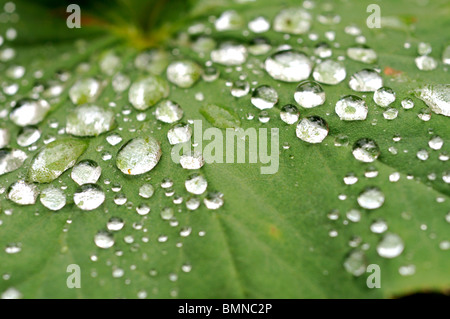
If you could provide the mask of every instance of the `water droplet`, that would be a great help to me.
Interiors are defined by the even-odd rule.
[[[291,104],[287,104],[282,107],[280,113],[280,117],[282,121],[288,124],[292,124],[296,123],[299,119],[299,114],[298,108]]]
[[[201,67],[196,63],[192,61],[186,60],[182,60],[184,61],[179,61],[173,62],[168,66],[167,71],[167,77],[170,82],[182,88],[188,88],[193,86],[197,82],[201,75],[202,71]]]
[[[377,55],[375,51],[372,49],[364,45],[353,47],[347,49],[347,55],[353,60],[369,64],[375,63],[377,59]]]
[[[1,296],[1,299],[21,299],[22,297],[22,293],[16,289],[11,287],[4,291]]]
[[[424,71],[430,71],[436,69],[438,64],[437,60],[430,56],[420,56],[415,59],[415,61],[416,65],[419,70]]]
[[[18,180],[18,181],[14,183],[9,187],[8,194],[8,198],[15,203],[21,205],[30,205],[35,204],[37,198],[39,194],[39,191],[35,185],[31,183],[28,183],[22,180]]]
[[[346,71],[344,65],[340,62],[335,61],[331,60],[326,60],[316,65],[313,72],[313,78],[318,82],[330,85],[335,85],[341,82],[345,79],[346,75]]]
[[[182,168],[191,170],[195,169],[199,169],[203,166],[205,162],[203,157],[201,153],[197,152],[194,152],[190,154],[183,154],[180,158],[180,163],[182,167]]]
[[[128,76],[121,73],[117,73],[113,78],[111,83],[113,88],[116,93],[120,93],[126,90],[129,86],[131,82],[129,77]]]
[[[112,129],[114,122],[114,113],[110,111],[95,105],[82,105],[69,112],[67,117],[66,132],[76,136],[96,136]]]
[[[385,232],[388,228],[386,221],[380,219],[378,220],[377,220],[370,225],[370,229],[373,233],[380,234]]]
[[[97,208],[103,203],[105,199],[105,195],[102,189],[98,185],[94,184],[84,184],[78,188],[74,194],[73,199],[76,206],[83,210],[89,211]]]
[[[251,20],[248,24],[248,26],[249,30],[255,33],[263,33],[269,30],[270,28],[270,22],[264,17],[260,16]]]
[[[79,185],[88,184],[95,184],[98,180],[101,174],[101,167],[95,162],[91,160],[83,160],[73,167],[71,174],[71,178]]]
[[[388,120],[392,120],[396,118],[397,118],[398,114],[398,110],[394,108],[388,108],[387,110],[383,112],[383,117]]]
[[[362,138],[355,142],[352,153],[357,160],[368,163],[368,162],[372,162],[376,160],[380,154],[380,150],[378,146],[374,140],[366,138]]]
[[[23,126],[34,125],[39,123],[43,120],[50,109],[50,106],[48,102],[42,99],[40,100],[23,100],[19,101],[10,114],[10,118],[15,124],[19,126]]]
[[[444,141],[441,137],[437,136],[433,136],[429,141],[428,143],[429,147],[433,149],[434,150],[440,150],[442,147],[444,143]]]
[[[169,86],[167,82],[162,78],[158,76],[150,76],[134,82],[131,86],[129,90],[129,101],[136,109],[141,110],[145,110],[150,107],[154,105],[162,99],[167,97],[169,94]]]
[[[79,80],[70,88],[69,92],[69,96],[72,102],[78,105],[82,104],[95,102],[95,101],[100,93],[101,86],[100,82],[93,78],[83,79]]]
[[[191,138],[192,134],[192,130],[190,126],[187,124],[178,124],[168,130],[167,137],[171,145],[188,142]]]
[[[196,173],[195,173],[193,174],[192,174],[186,179],[185,184],[186,190],[190,193],[197,195],[203,194],[206,190],[208,184],[207,181],[204,176]]]
[[[211,60],[216,63],[229,66],[237,65],[241,65],[246,61],[248,53],[246,47],[243,45],[230,42],[223,42],[218,49],[212,51],[210,55],[211,55]]]
[[[301,34],[306,33],[310,29],[312,21],[311,15],[306,11],[300,8],[291,8],[289,9],[285,9],[281,11],[275,16],[273,24],[273,29],[278,32],[294,34]]]
[[[309,143],[321,143],[325,138],[328,134],[328,126],[325,120],[318,116],[310,116],[303,119],[297,124],[296,131],[296,136],[302,140]]]
[[[60,189],[53,186],[49,186],[41,191],[40,197],[40,201],[42,205],[49,209],[53,211],[57,211],[64,207],[66,203],[66,197],[63,191]]]
[[[348,256],[344,262],[344,267],[346,271],[355,276],[360,276],[366,272],[367,263],[366,262],[366,258],[364,252],[360,250],[353,250]]]
[[[106,231],[99,231],[94,237],[94,241],[96,246],[100,248],[107,249],[113,246],[115,242],[112,234]]]
[[[410,276],[415,274],[416,269],[415,265],[411,264],[409,265],[407,265],[399,267],[399,274],[403,276]]]
[[[376,71],[369,69],[364,69],[357,72],[352,75],[349,81],[349,85],[352,90],[359,92],[373,92],[382,87],[383,81],[380,75]]]
[[[385,197],[381,190],[375,187],[368,187],[362,192],[361,192],[357,199],[358,203],[362,208],[369,209],[371,210],[376,209],[382,206],[385,200]]]
[[[377,246],[376,250],[381,257],[388,258],[394,258],[398,256],[403,252],[404,248],[404,244],[402,239],[396,234],[389,233],[385,235]]]
[[[430,107],[433,112],[447,116],[450,116],[450,84],[437,84],[433,85],[426,85],[422,87],[415,90],[416,95]]]
[[[167,207],[166,207],[161,210],[160,215],[163,220],[170,220],[172,219],[174,215],[174,211],[173,208]]]
[[[309,59],[307,55],[301,52],[296,51],[292,50],[285,50],[277,52],[270,56],[265,60],[265,69],[269,75],[273,78],[277,80],[288,82],[297,82],[308,78],[312,70],[313,62]]]
[[[423,161],[427,160],[429,158],[429,154],[427,150],[423,149],[422,149],[418,151],[416,155],[418,159],[422,160]]]
[[[155,115],[158,120],[163,122],[166,123],[173,123],[180,120],[183,116],[183,111],[181,107],[176,103],[172,101],[168,100],[162,100],[158,105],[155,112]]]
[[[352,173],[350,173],[345,176],[343,180],[346,185],[351,185],[355,184],[358,180],[358,178]]]
[[[414,103],[412,99],[408,98],[401,100],[401,104],[404,109],[412,109],[414,107]]]
[[[346,215],[346,216],[350,221],[355,222],[359,222],[361,219],[361,212],[359,210],[353,209],[349,211],[348,211]]]
[[[17,142],[19,146],[25,147],[29,146],[39,140],[41,136],[41,133],[39,129],[35,127],[29,126],[25,127],[23,127],[20,131],[18,136],[17,137]]]
[[[65,138],[50,143],[47,145],[34,157],[29,170],[28,175],[29,180],[40,183],[47,183],[52,181],[61,175],[65,171],[74,165],[78,157],[83,154],[87,147],[87,141],[69,138]]]
[[[278,101],[278,95],[277,91],[273,88],[269,86],[265,85],[260,85],[262,86],[257,87],[254,91],[251,98],[251,103],[256,107],[261,110],[272,108]]]
[[[4,149],[0,149],[0,175],[2,175],[13,171],[21,167],[26,159],[27,159],[27,155],[23,151],[15,149],[10,149],[6,148]]]
[[[250,86],[248,82],[246,81],[239,80],[234,82],[233,83],[231,89],[231,95],[238,98],[242,97],[248,94],[250,90]]]
[[[121,218],[117,217],[111,217],[107,223],[107,229],[110,231],[117,231],[121,230],[124,226],[125,223],[124,222]]]
[[[400,177],[400,173],[398,172],[393,172],[395,173],[391,173],[389,176],[389,181],[391,182],[395,182],[399,181]]]
[[[337,102],[335,107],[335,111],[341,120],[349,121],[358,120],[365,120],[367,116],[368,112],[368,108],[364,100],[354,95],[347,95],[342,98]]]
[[[242,16],[237,12],[233,10],[229,10],[224,12],[218,17],[214,23],[215,27],[217,31],[227,31],[240,29],[244,24],[244,20]]]
[[[19,253],[22,249],[20,244],[16,243],[9,243],[5,248],[5,252],[8,254],[15,254]]]
[[[149,184],[143,184],[139,189],[139,195],[144,198],[148,198],[152,197],[154,193],[154,189],[153,185]]]
[[[147,136],[146,138],[136,138],[129,141],[120,149],[117,155],[116,164],[119,169],[126,175],[136,175],[146,173],[155,167],[159,162],[162,152],[159,142],[151,136]]]
[[[324,91],[320,84],[314,81],[307,80],[302,82],[298,85],[294,94],[294,98],[297,103],[301,106],[305,108],[312,108],[321,105],[325,102],[326,96]]]
[[[112,133],[106,137],[106,141],[111,145],[114,146],[122,142],[122,138],[119,134],[115,133]]]
[[[374,94],[373,99],[376,104],[382,107],[386,107],[388,106],[395,101],[396,97],[396,95],[394,91],[390,88],[386,87],[382,87],[378,89],[377,89]]]
[[[223,194],[219,192],[208,192],[205,198],[204,199],[204,203],[207,208],[208,209],[215,210],[220,208],[224,203]]]

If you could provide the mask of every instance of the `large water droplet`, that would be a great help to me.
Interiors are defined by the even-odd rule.
[[[23,127],[20,131],[17,137],[17,144],[23,147],[26,147],[38,141],[41,136],[41,133],[39,129],[35,127],[29,126],[25,127]]]
[[[149,76],[133,83],[129,90],[129,101],[136,109],[141,110],[145,110],[150,107],[154,105],[162,99],[167,97],[169,94],[169,86],[166,80],[158,76]]]
[[[364,252],[360,250],[353,250],[348,256],[344,262],[344,267],[346,271],[355,276],[360,276],[366,272],[367,263],[366,262],[366,258]]]
[[[159,142],[151,136],[144,138],[136,138],[129,141],[119,150],[116,161],[116,165],[125,175],[136,175],[146,173],[155,167],[159,162],[162,152]]]
[[[352,75],[349,81],[349,85],[352,90],[359,92],[373,92],[382,87],[383,81],[380,75],[376,71],[369,69],[364,69],[357,72]]]
[[[326,96],[324,91],[320,84],[314,81],[307,80],[302,82],[298,85],[294,94],[294,98],[297,103],[301,106],[305,108],[312,108],[321,105],[325,102]]]
[[[15,149],[11,149],[5,148],[7,149],[0,149],[0,175],[2,175],[13,171],[21,167],[26,159],[27,159],[27,157],[26,153],[20,150]]]
[[[447,116],[450,116],[450,84],[436,84],[432,85],[426,85],[419,88],[415,90],[416,95],[430,107],[433,112]]]
[[[307,55],[301,52],[296,51],[292,50],[286,50],[277,52],[270,56],[265,60],[265,68],[271,77],[277,80],[288,82],[297,82],[308,78],[312,70],[313,62],[309,59]]]
[[[76,206],[83,210],[88,211],[93,210],[99,207],[103,203],[105,199],[105,195],[102,189],[98,185],[94,184],[84,184],[78,188],[74,194],[73,199]]]
[[[41,191],[40,197],[40,201],[42,205],[49,209],[53,211],[57,211],[64,207],[66,203],[66,197],[63,191],[60,189],[53,186],[49,186]]]
[[[282,107],[280,113],[280,117],[282,121],[288,124],[292,124],[296,123],[299,119],[300,114],[299,113],[298,108],[291,104],[287,104]]]
[[[184,61],[179,61],[173,62],[168,66],[167,71],[167,77],[169,81],[178,86],[182,88],[188,88],[194,85],[201,76],[202,70],[200,66],[196,63],[192,61],[186,60],[182,60]]]
[[[219,209],[224,203],[223,194],[219,192],[208,192],[205,198],[204,199],[204,203],[207,208],[213,210]]]
[[[277,91],[273,88],[267,85],[262,85],[258,87],[254,90],[254,91],[251,98],[251,103],[256,107],[261,110],[272,108],[278,101],[278,95]]]
[[[107,249],[113,246],[115,242],[113,237],[112,234],[106,231],[99,231],[94,237],[94,241],[97,247],[105,249]]]
[[[367,116],[368,112],[368,108],[364,100],[354,95],[347,95],[339,100],[336,104],[335,109],[336,114],[338,115],[341,120],[349,121],[360,120],[365,120]]]
[[[377,55],[375,51],[372,49],[364,45],[360,45],[362,46],[352,47],[347,49],[347,55],[352,59],[356,61],[357,61],[370,64],[375,63],[377,59]]]
[[[363,208],[371,210],[376,209],[382,206],[384,202],[385,198],[383,192],[379,189],[375,187],[368,187],[362,192],[361,192],[357,199],[359,205]]]
[[[155,115],[158,120],[163,122],[166,123],[173,123],[180,120],[183,116],[183,111],[181,107],[176,103],[172,101],[168,100],[162,100],[158,105],[155,112]]]
[[[197,195],[203,194],[206,190],[208,184],[207,181],[204,176],[196,173],[195,173],[193,174],[192,174],[186,179],[185,184],[186,190],[190,193]]]
[[[377,246],[376,250],[381,257],[388,258],[394,258],[398,256],[402,253],[404,249],[404,245],[403,241],[399,235],[391,233],[389,233],[385,235]]]
[[[52,142],[47,145],[34,157],[29,170],[28,175],[29,180],[40,183],[47,183],[52,181],[61,175],[65,171],[74,165],[78,157],[82,155],[87,148],[88,142],[84,140],[80,140],[69,138],[65,138]]]
[[[72,170],[71,174],[71,178],[79,185],[88,184],[95,184],[98,180],[101,174],[101,167],[95,162],[91,160],[83,160],[75,165]]]
[[[335,85],[341,82],[345,79],[346,75],[346,71],[344,65],[340,62],[335,61],[331,60],[326,60],[316,65],[313,72],[313,78],[318,82],[331,85]]]
[[[66,132],[73,135],[78,136],[96,136],[107,131],[111,130],[114,124],[114,113],[111,111],[95,105],[82,105],[79,106],[69,113],[67,117]]]
[[[418,69],[422,71],[430,71],[436,69],[438,64],[437,60],[430,56],[429,56],[423,55],[425,56],[420,56],[415,59],[415,63]]]
[[[382,87],[378,89],[377,89],[374,94],[373,99],[376,104],[382,107],[386,107],[388,106],[395,101],[396,97],[396,95],[394,91],[390,88],[386,87]]]
[[[95,102],[95,101],[100,93],[101,86],[100,82],[93,78],[83,79],[79,80],[70,88],[69,92],[69,96],[72,102],[77,105],[82,104]]]
[[[232,66],[233,65],[239,65],[243,64],[246,60],[248,55],[246,47],[243,45],[230,42],[223,42],[219,48],[211,52],[211,60],[216,63]]]
[[[353,146],[353,150],[352,152],[355,158],[358,160],[366,163],[375,161],[378,157],[380,153],[380,150],[378,146],[374,140],[366,138],[362,138],[355,142]]]
[[[278,32],[296,34],[301,34],[305,33],[309,30],[311,26],[312,18],[310,14],[306,11],[300,8],[291,8],[289,9],[285,9],[281,11],[276,15],[274,19],[273,26],[274,30]]]
[[[237,12],[233,10],[229,10],[224,12],[218,17],[214,23],[215,27],[217,31],[223,31],[236,30],[241,28],[244,24],[244,20],[242,16]]]
[[[10,118],[16,125],[21,126],[34,125],[39,123],[43,120],[50,109],[50,106],[47,101],[42,99],[37,101],[33,100],[25,100],[19,101],[14,109],[10,112]]]
[[[302,119],[298,124],[296,128],[296,136],[302,140],[309,143],[321,143],[325,138],[328,134],[328,126],[325,120],[318,116],[309,116],[309,117]]]
[[[37,198],[39,194],[39,191],[35,184],[25,182],[21,179],[10,186],[8,192],[8,198],[17,204],[22,205],[30,205],[35,204]]]
[[[191,138],[192,134],[192,130],[190,126],[187,124],[178,124],[168,130],[167,137],[171,145],[188,142]]]

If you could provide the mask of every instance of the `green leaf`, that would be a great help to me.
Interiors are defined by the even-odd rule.
[[[274,17],[283,9],[299,7],[298,1],[193,1],[162,5],[164,1],[112,3],[106,12],[89,5],[82,6],[83,27],[79,30],[66,28],[65,19],[49,0],[45,8],[33,1],[16,0],[16,12],[20,17],[17,23],[12,13],[5,14],[12,21],[0,24],[0,36],[10,27],[17,28],[17,40],[5,39],[0,48],[2,58],[9,47],[15,49],[15,57],[0,64],[2,79],[1,125],[11,137],[5,148],[23,150],[29,157],[20,168],[0,176],[0,295],[32,298],[390,298],[426,291],[446,293],[450,290],[449,219],[448,155],[450,151],[448,117],[434,110],[428,122],[418,118],[430,104],[429,96],[417,98],[413,92],[427,84],[439,89],[448,83],[448,66],[442,63],[450,6],[443,0],[419,4],[404,0],[379,3],[386,27],[370,30],[366,25],[368,1],[315,2],[315,7],[305,9],[313,16],[311,31],[300,35],[287,35],[273,30]],[[195,171],[181,168],[172,158],[167,133],[173,125],[158,121],[151,107],[164,97],[180,105],[184,114],[182,120],[193,126],[192,144],[198,137],[194,120],[203,120],[202,133],[215,126],[226,136],[225,128],[259,129],[258,140],[271,129],[279,129],[279,157],[275,157],[274,140],[269,138],[266,154],[257,153],[258,162],[250,162],[247,149],[244,163],[223,161],[209,162]],[[283,44],[313,57],[318,42],[328,42],[332,51],[331,60],[342,60],[348,76],[339,85],[323,85],[327,102],[314,108],[299,108],[293,97],[298,83],[279,82],[264,70],[264,60]],[[75,107],[68,92],[79,79],[97,79],[102,85],[94,104],[114,112],[116,126],[97,136],[74,139],[65,131],[68,115]],[[384,84],[396,92],[397,119],[385,120],[384,109],[373,102],[373,93],[353,92],[347,84],[351,74],[368,67],[380,68]],[[96,183],[106,197],[97,209],[83,211],[74,203],[74,194],[91,187],[81,187],[71,179],[71,166],[87,159],[101,166],[101,176]],[[10,112],[24,99],[46,98],[51,107],[44,120],[35,125],[41,134],[39,140],[26,146],[18,139],[23,129],[10,120]],[[8,199],[9,187],[26,176],[41,192],[51,186],[63,190],[67,204],[56,212],[48,209],[38,200],[35,205],[20,206]],[[309,144],[296,137],[296,125],[288,125],[280,119],[281,107],[292,103],[300,109],[300,119],[318,115],[328,123],[329,133],[321,143]],[[272,49],[258,56],[251,50],[244,64],[227,66],[211,62],[209,48],[231,41],[249,47],[254,38],[264,36]],[[169,63],[184,60],[193,61],[204,68],[216,67],[220,74],[217,80],[201,79],[188,89],[168,83],[165,69]],[[246,80],[252,89],[266,84],[278,92],[278,103],[267,111],[271,119],[266,124],[258,120],[261,111],[251,104],[251,91],[240,99],[230,95],[230,83]],[[129,162],[123,163],[119,151],[129,143],[150,136],[156,140],[147,149],[139,148],[143,160],[158,152],[152,169],[135,176],[128,175]],[[364,121],[341,121],[333,109],[340,98],[350,94],[363,98],[370,112]],[[353,143],[362,138],[374,139],[382,152],[373,163],[358,162],[352,154]],[[363,40],[351,26],[358,26],[368,46],[377,52],[376,64],[367,64],[346,58],[346,50]],[[235,10],[244,23],[239,29],[217,32],[210,16],[219,17],[227,10]],[[438,67],[431,71],[420,71],[415,64],[419,42],[429,42]],[[370,210],[359,207],[358,198],[367,187],[376,187],[385,195],[382,207]],[[405,246],[396,258],[384,258],[378,246],[396,233]],[[197,197],[186,191],[185,181],[195,172],[207,179],[207,192]],[[136,92],[142,103],[134,103],[128,98],[131,85],[150,76],[154,89]],[[247,23],[258,16],[265,16],[273,27],[260,35],[246,29]],[[370,263],[381,266],[381,288],[370,289],[366,283]],[[72,263],[81,266],[81,288],[67,288]],[[261,168],[271,164],[266,159],[280,160],[276,174],[261,174]],[[7,77],[9,67],[24,66],[25,73],[22,78]],[[110,249],[93,241],[97,234],[115,242]],[[444,141],[441,149],[430,148],[430,140],[437,135]],[[389,228],[382,234],[372,230],[381,219]],[[410,97],[416,106],[404,110],[400,101]],[[359,178],[355,184],[343,183],[349,173]],[[7,86],[18,84],[17,92],[9,96]],[[212,200],[220,208],[211,210],[204,203]],[[420,160],[417,153],[426,149],[427,160]],[[167,220],[160,213],[173,211],[173,217]],[[199,209],[191,210],[195,203],[194,197],[201,202]],[[63,93],[51,95],[52,90],[61,87]],[[355,209],[360,212],[360,221],[351,214]],[[45,166],[36,160],[45,155]],[[117,220],[124,222],[123,228],[117,227]],[[155,23],[147,18],[157,15]],[[131,164],[147,166],[144,161]],[[155,5],[151,11],[142,8]]]

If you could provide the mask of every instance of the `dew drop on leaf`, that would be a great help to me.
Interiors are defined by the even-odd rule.
[[[319,83],[309,80],[307,80],[299,83],[294,94],[294,98],[297,103],[301,106],[305,108],[312,108],[321,105],[325,102],[326,97],[325,92]]]
[[[74,194],[73,199],[76,206],[83,210],[88,211],[93,210],[97,208],[104,202],[105,198],[105,194],[102,189],[98,185],[94,184],[84,184],[78,188]]]
[[[311,116],[304,118],[297,124],[296,131],[296,136],[300,139],[306,142],[311,143],[321,143],[325,138],[328,134],[328,126],[325,120],[318,116]]]
[[[145,138],[136,138],[129,141],[119,150],[116,161],[116,165],[125,175],[137,175],[145,173],[154,168],[158,163],[162,154],[161,148],[159,143],[153,136],[148,136]]]

